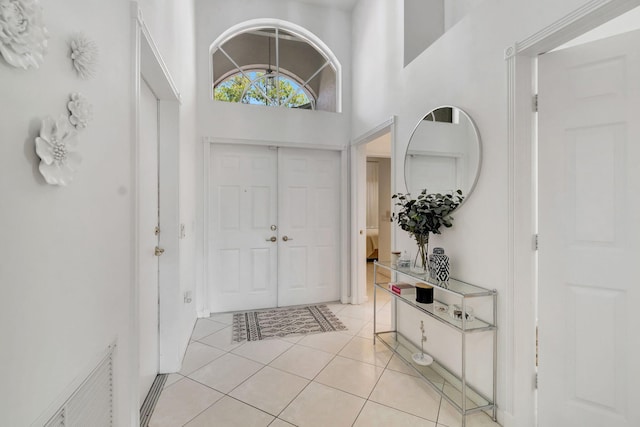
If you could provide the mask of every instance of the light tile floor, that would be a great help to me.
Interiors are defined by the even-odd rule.
[[[360,306],[329,304],[331,309],[349,329],[345,331],[234,344],[231,340],[231,314],[221,314],[198,320],[180,372],[169,376],[150,422],[151,427],[209,426],[224,427],[282,427],[301,426],[335,427],[346,426],[363,427],[384,426],[457,427],[461,425],[461,417],[454,409],[381,344],[373,346],[373,304],[369,302]],[[388,329],[391,314],[389,298],[379,293],[377,323],[379,328]],[[481,413],[467,417],[467,427],[498,427],[489,417]]]

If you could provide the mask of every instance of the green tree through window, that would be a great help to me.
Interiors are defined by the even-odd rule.
[[[283,75],[278,76],[259,71],[252,71],[233,75],[220,82],[214,89],[214,99],[221,101],[270,106],[281,106],[292,108],[314,109],[312,99],[297,82]]]

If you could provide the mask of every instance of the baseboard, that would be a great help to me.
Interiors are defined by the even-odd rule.
[[[518,427],[516,424],[516,419],[513,415],[502,410],[498,409],[497,414],[498,421],[501,426],[506,427]]]

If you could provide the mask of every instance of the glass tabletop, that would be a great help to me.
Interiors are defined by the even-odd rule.
[[[437,283],[431,280],[428,273],[423,273],[421,274],[414,272],[409,268],[398,268],[389,261],[376,261],[375,264],[383,268],[408,276],[444,290],[464,297],[483,296],[491,295],[495,292],[479,286],[474,285],[452,278],[451,278],[445,283]]]

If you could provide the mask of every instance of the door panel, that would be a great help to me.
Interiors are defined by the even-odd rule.
[[[139,352],[140,386],[139,394],[141,405],[147,395],[158,372],[159,365],[158,298],[159,262],[158,257],[153,254],[159,238],[154,231],[158,223],[158,100],[143,80],[141,86],[140,113],[140,145],[139,149],[140,163],[140,180],[139,185],[140,191],[139,210],[140,214],[138,255],[139,259],[139,299],[140,333]]]
[[[634,32],[540,56],[539,62],[539,326],[539,426],[544,427],[565,426],[596,427],[640,425],[640,393],[636,383],[640,375],[637,361],[640,351],[640,317],[637,313],[640,302],[640,255],[640,121],[640,32]]]
[[[277,152],[266,147],[213,144],[211,149],[209,187],[211,193],[209,245],[210,249],[209,304],[211,312],[217,312],[274,307],[277,303],[277,243],[266,240],[277,235],[277,231],[272,231],[270,227],[277,224]]]
[[[340,243],[340,153],[311,150],[281,148],[277,150],[256,146],[212,145],[210,162],[213,166],[210,177],[211,200],[210,273],[210,311],[215,312],[263,308],[338,300],[340,295],[339,269]],[[268,241],[273,236],[277,238],[275,242]],[[273,224],[278,230],[270,230]]]
[[[279,254],[279,274],[278,305],[283,306],[339,300],[340,295],[340,184],[341,180],[340,153],[332,151],[309,150],[282,148],[279,151],[279,221],[280,225]],[[285,236],[291,240],[284,241]]]

